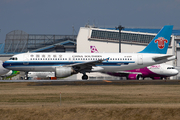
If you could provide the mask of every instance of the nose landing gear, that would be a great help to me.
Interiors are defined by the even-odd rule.
[[[28,72],[25,72],[24,80],[28,80]]]

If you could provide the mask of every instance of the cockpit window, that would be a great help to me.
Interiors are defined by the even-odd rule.
[[[176,69],[173,67],[167,67],[167,69]]]
[[[15,57],[13,57],[8,60],[17,60],[17,58]]]

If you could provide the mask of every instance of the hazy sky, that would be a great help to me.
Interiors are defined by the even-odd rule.
[[[84,27],[87,23],[94,24],[99,27],[114,27],[120,24],[125,27],[148,28],[159,28],[159,29],[165,25],[173,24],[175,29],[180,29],[180,0],[0,0],[0,42],[4,42],[7,33],[11,32],[13,30],[22,30],[30,34],[49,34],[72,35],[72,27],[73,25],[77,33],[78,33],[80,27]]]

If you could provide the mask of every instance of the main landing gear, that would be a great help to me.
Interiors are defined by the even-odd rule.
[[[88,78],[88,76],[84,73],[82,77],[82,80],[87,80]]]

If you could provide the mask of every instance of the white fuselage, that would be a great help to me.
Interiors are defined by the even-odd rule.
[[[149,66],[146,68],[153,73],[149,73],[150,74],[154,73],[154,74],[158,75],[167,76],[173,76],[178,74],[178,70],[173,67],[173,66],[165,64],[159,64],[155,65]]]
[[[82,64],[86,65],[86,63],[93,61],[104,60],[101,64],[92,65],[92,69],[90,71],[88,70],[84,70],[87,72],[97,71],[102,72],[114,71],[129,70],[140,68],[160,63],[166,62],[173,59],[163,59],[156,61],[152,58],[167,56],[167,54],[158,54],[138,53],[25,53],[21,54],[15,55],[9,60],[4,62],[3,66],[8,69],[12,70],[23,71],[55,71],[56,67],[61,66],[73,66],[77,64]]]

